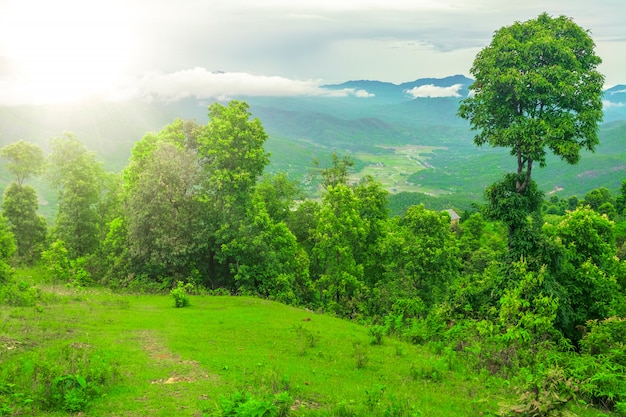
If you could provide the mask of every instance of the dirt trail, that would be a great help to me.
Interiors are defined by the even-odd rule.
[[[150,381],[153,384],[174,384],[182,382],[192,382],[200,380],[218,381],[219,375],[210,373],[201,367],[197,361],[191,360],[184,360],[178,355],[171,352],[161,341],[155,331],[144,330],[137,333],[137,338],[143,349],[149,356],[153,360],[157,362],[165,368],[174,368],[167,377]]]

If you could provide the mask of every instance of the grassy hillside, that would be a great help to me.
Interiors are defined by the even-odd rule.
[[[72,382],[84,378],[86,390],[95,393],[86,410],[88,416],[201,416],[216,412],[220,399],[238,392],[246,392],[260,399],[279,394],[291,404],[287,415],[344,416],[463,416],[494,415],[503,401],[513,401],[513,393],[508,382],[466,369],[461,359],[450,349],[435,355],[431,350],[385,337],[375,346],[366,326],[256,298],[221,296],[192,296],[190,308],[175,309],[171,297],[164,295],[119,295],[106,290],[75,291],[48,285],[38,285],[39,290],[29,290],[38,301],[35,306],[17,307],[0,306],[0,407],[12,395],[18,399],[12,406],[17,415],[67,415],[63,412],[29,412],[29,406],[45,404],[45,393],[51,393],[61,377],[74,389],[81,385]],[[19,277],[26,281],[33,281],[32,271]],[[597,415],[588,410],[579,415]]]

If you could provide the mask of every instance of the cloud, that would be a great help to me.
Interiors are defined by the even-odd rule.
[[[603,105],[604,109],[614,108],[617,107],[624,107],[625,105],[624,103],[620,103],[612,102],[607,100],[603,100]]]
[[[430,98],[453,97],[461,97],[461,95],[457,92],[462,88],[462,84],[457,84],[447,87],[442,87],[436,86],[432,84],[428,84],[406,90],[404,91],[414,98]]]
[[[362,98],[374,96],[367,91],[347,88],[339,90],[331,90],[320,87],[321,80],[296,80],[278,76],[257,75],[243,72],[212,72],[200,67],[165,74],[159,73],[151,73],[141,78],[138,83],[135,94],[145,98],[166,101],[175,101],[187,98],[206,99],[211,98],[223,100],[235,97],[258,96],[322,96],[341,97],[352,96]]]

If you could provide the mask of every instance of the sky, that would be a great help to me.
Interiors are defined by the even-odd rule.
[[[521,1],[477,0],[0,0],[0,105],[11,105],[67,102],[96,97],[111,100],[124,100],[138,97],[153,100],[175,100],[187,97],[220,98],[242,95],[317,95],[332,94],[321,85],[363,79],[400,83],[422,78],[462,74],[468,76],[475,55],[490,42],[494,31],[517,21],[531,20],[544,11],[553,16],[565,15],[590,32],[596,44],[596,52],[604,61],[598,69],[606,76],[606,87],[626,83],[626,4],[621,0],[529,0]],[[348,89],[331,93],[367,97],[367,92]]]

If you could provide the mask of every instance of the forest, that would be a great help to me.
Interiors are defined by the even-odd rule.
[[[264,149],[267,134],[244,100],[210,104],[207,125],[176,119],[159,131],[147,133],[135,144],[127,166],[120,173],[106,172],[98,157],[70,132],[50,141],[49,151],[23,140],[5,146],[0,153],[14,181],[4,191],[0,224],[0,305],[37,303],[37,291],[14,277],[19,269],[39,267],[48,283],[74,289],[102,287],[123,293],[171,293],[182,308],[190,295],[224,294],[258,297],[367,325],[374,340],[383,336],[454,351],[476,371],[523,381],[521,400],[499,415],[538,416],[565,415],[571,403],[584,404],[601,412],[626,414],[626,178],[617,194],[600,187],[582,196],[559,197],[539,191],[531,173],[545,164],[548,152],[560,157],[562,164],[577,164],[581,149],[593,150],[598,145],[597,130],[602,117],[602,76],[595,70],[599,62],[588,34],[568,19],[545,16],[501,29],[474,61],[474,94],[462,102],[458,113],[476,129],[475,144],[506,148],[516,159],[510,173],[486,189],[484,201],[453,220],[450,213],[415,204],[396,216],[389,213],[389,192],[370,177],[350,182],[352,158],[334,153],[328,166],[318,162],[309,179],[319,192],[319,199],[303,194],[302,185],[284,173],[264,174],[271,157]],[[30,182],[37,178],[47,181],[58,193],[56,216],[51,223],[38,213],[39,197]]]

